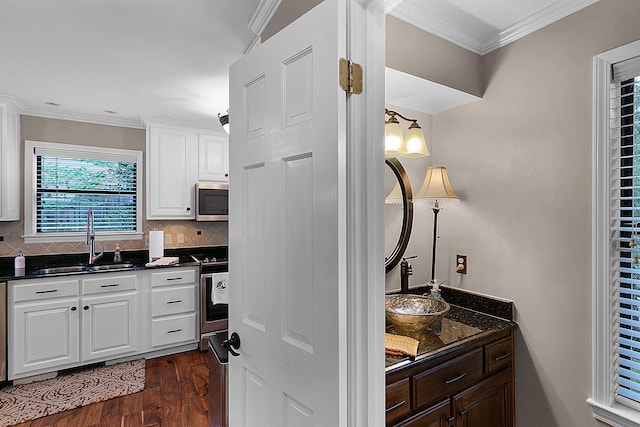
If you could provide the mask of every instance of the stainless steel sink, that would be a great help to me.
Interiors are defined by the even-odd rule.
[[[35,270],[32,274],[37,275],[43,275],[64,274],[86,272],[90,272],[90,267],[83,265],[77,265],[75,266],[71,266],[51,267],[43,268]]]
[[[48,267],[35,270],[31,273],[34,275],[52,275],[61,274],[84,273],[94,272],[127,270],[135,268],[135,264],[129,263],[119,263],[115,264],[95,265],[90,266],[86,265],[63,266],[57,267]]]
[[[90,267],[90,271],[107,271],[122,270],[126,270],[135,268],[135,264],[129,263],[119,263],[115,264],[95,265],[94,265]]]

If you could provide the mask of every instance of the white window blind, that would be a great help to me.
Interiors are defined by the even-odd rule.
[[[25,216],[25,239],[27,243],[83,240],[87,222],[87,210],[93,210],[96,234],[103,239],[140,239],[142,234],[141,203],[142,152],[138,151],[33,141],[25,141],[26,151],[32,157],[25,162],[25,179],[27,186]]]
[[[92,209],[94,213],[96,231],[130,231],[136,228],[136,209],[137,167],[136,162],[105,160],[37,155],[36,182],[36,221],[38,233],[79,231],[83,231],[86,226],[87,210]]]
[[[615,296],[615,306],[612,312],[612,321],[617,327],[612,359],[615,371],[613,389],[615,399],[620,403],[640,409],[640,202],[640,57],[613,65],[610,104],[610,137],[611,161],[610,222],[611,249],[614,253],[611,259],[619,261],[612,268]]]

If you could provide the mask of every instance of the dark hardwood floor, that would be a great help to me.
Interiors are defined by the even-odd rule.
[[[17,425],[21,427],[103,427],[156,426],[171,427],[208,427],[208,377],[207,352],[194,351],[148,360],[146,364],[146,381],[144,391],[41,418]]]

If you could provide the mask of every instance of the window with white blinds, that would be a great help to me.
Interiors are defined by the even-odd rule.
[[[613,387],[615,399],[624,404],[640,409],[640,198],[640,58],[635,58],[621,63],[613,64],[610,103],[610,112],[611,188],[610,195],[611,239],[612,259],[617,259],[613,275],[617,280],[617,289],[615,293],[615,308],[612,312],[614,324],[617,324],[617,339],[614,346],[614,357],[615,383]]]
[[[93,210],[96,235],[111,238],[126,239],[128,235],[139,235],[141,220],[141,209],[140,196],[142,155],[140,151],[113,149],[32,141],[27,141],[27,152],[32,154],[28,179],[32,186],[29,225],[25,220],[25,238],[40,238],[50,241],[74,240],[86,230],[88,209]]]

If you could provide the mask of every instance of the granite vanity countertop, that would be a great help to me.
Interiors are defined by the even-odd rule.
[[[419,341],[418,352],[416,357],[386,355],[385,373],[388,373],[418,361],[423,361],[435,358],[450,353],[487,338],[517,328],[517,324],[511,320],[512,314],[512,302],[496,301],[489,298],[466,293],[454,288],[446,288],[442,288],[444,299],[450,304],[451,308],[447,315],[443,318],[440,333],[435,333],[429,327],[419,331],[412,331],[387,324],[386,333],[408,336]]]

